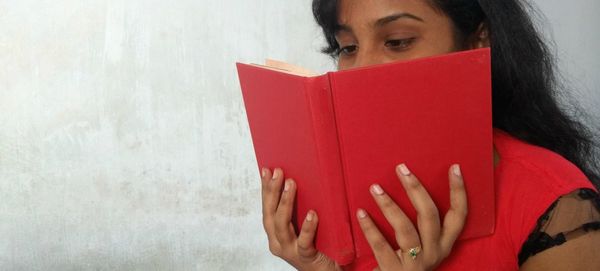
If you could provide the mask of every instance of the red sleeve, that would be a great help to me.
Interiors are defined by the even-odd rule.
[[[522,152],[518,151],[512,152],[513,155],[501,156],[501,163],[496,170],[496,174],[498,190],[498,217],[505,220],[503,224],[516,257],[530,234],[534,230],[538,220],[552,204],[561,196],[581,188],[593,188],[592,184],[577,167],[557,154],[541,148],[523,144],[515,147],[527,149]]]

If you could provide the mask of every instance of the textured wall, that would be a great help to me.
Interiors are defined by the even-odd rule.
[[[317,53],[321,40],[310,14],[309,1],[253,0],[216,1],[202,0],[163,1],[159,0],[0,0],[0,270],[287,270],[286,264],[269,255],[260,217],[259,181],[234,66],[235,61],[256,62],[270,56],[323,71],[331,67],[329,60]],[[583,88],[587,106],[598,105],[600,95],[591,91],[598,86],[600,36],[594,26],[599,25],[596,15],[600,9],[596,0],[578,0],[582,7],[573,10],[563,9],[564,1],[544,1],[560,47],[561,56],[569,72]]]

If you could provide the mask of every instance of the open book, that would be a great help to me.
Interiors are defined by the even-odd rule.
[[[491,234],[494,229],[494,203],[490,52],[487,48],[416,60],[384,64],[318,75],[281,62],[271,62],[269,66],[237,64],[238,72],[256,156],[259,167],[281,167],[287,177],[293,178],[298,183],[294,223],[301,225],[308,210],[313,209],[320,215],[315,247],[342,265],[351,264],[356,257],[372,253],[354,215],[358,208],[366,209],[392,246],[397,249],[393,230],[378,208],[369,191],[369,185],[379,183],[416,225],[416,213],[395,173],[395,166],[404,162],[424,185],[443,215],[449,208],[448,168],[455,163],[461,164],[469,201],[469,213],[465,227],[459,239],[473,238]]]

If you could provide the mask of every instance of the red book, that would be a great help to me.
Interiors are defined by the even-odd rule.
[[[239,77],[256,156],[259,167],[282,168],[286,177],[292,178],[298,183],[294,224],[301,225],[308,210],[313,209],[320,215],[315,247],[342,265],[351,264],[355,258],[372,253],[354,215],[359,207],[368,212],[393,247],[398,250],[393,230],[377,206],[369,191],[370,184],[379,183],[416,225],[416,213],[395,173],[395,166],[405,162],[427,189],[443,216],[449,207],[448,168],[455,163],[460,163],[466,186],[469,205],[469,213],[465,227],[459,239],[475,238],[494,233],[494,203],[490,49],[480,49],[410,61],[389,63],[313,76],[300,75],[255,65],[237,64]]]

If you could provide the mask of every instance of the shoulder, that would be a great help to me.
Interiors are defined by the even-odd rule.
[[[594,188],[585,175],[577,166],[558,154],[547,149],[529,144],[514,137],[503,131],[496,129],[494,132],[494,145],[500,157],[500,162],[496,170],[496,181],[504,182],[501,184],[516,189],[526,189],[530,186],[538,190],[542,190],[554,196],[559,196],[573,191],[578,188]]]
[[[580,188],[593,188],[591,183],[579,168],[558,154],[544,148],[532,145],[518,139],[500,130],[494,130],[494,145],[500,157],[500,162],[495,169],[497,216],[501,222],[497,228],[509,236],[510,241],[517,253],[536,225],[538,220],[551,205],[559,198]]]

